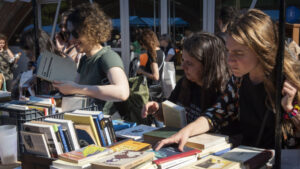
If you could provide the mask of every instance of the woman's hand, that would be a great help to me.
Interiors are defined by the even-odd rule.
[[[297,88],[289,82],[287,81],[285,81],[283,85],[282,93],[283,97],[282,96],[281,104],[284,110],[287,112],[291,111],[293,108],[293,101],[295,96],[297,92]]]
[[[56,88],[62,93],[66,95],[71,94],[77,94],[78,89],[77,91],[78,87],[79,88],[77,83],[70,81],[55,81],[51,84]]]
[[[158,142],[156,147],[155,150],[156,151],[157,151],[165,145],[176,143],[179,144],[178,148],[181,152],[182,150],[183,152],[184,146],[187,142],[188,138],[190,137],[192,129],[191,131],[190,126],[188,126],[182,129],[177,133],[168,138],[162,140]]]
[[[149,115],[155,114],[159,109],[159,104],[157,102],[153,101],[152,101],[150,102],[149,102],[145,105],[143,106],[142,113],[142,117],[145,118]]]

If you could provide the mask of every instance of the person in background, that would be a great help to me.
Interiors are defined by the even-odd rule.
[[[28,70],[32,70],[33,72],[33,77],[26,82],[26,89],[30,87],[32,90],[34,94],[50,94],[55,91],[55,90],[50,83],[41,79],[37,79],[35,75],[36,74],[38,57],[35,52],[35,33],[34,29],[30,29],[22,33],[20,41],[20,48],[22,49],[29,61],[27,67],[28,65]],[[47,51],[59,55],[61,54],[58,50],[55,45],[52,41],[50,37],[45,31],[41,30],[37,30],[38,40],[39,45],[40,53]],[[12,98],[17,99],[24,99],[19,97],[21,96],[22,98],[22,95],[26,96],[26,93],[21,93],[23,88],[19,89],[19,83],[21,75],[21,73],[14,81],[12,96]]]
[[[217,23],[219,30],[220,31],[215,34],[220,37],[225,41],[226,41],[226,33],[228,25],[232,22],[233,22],[234,18],[236,18],[238,16],[238,12],[234,7],[228,6],[224,6],[226,7],[222,7],[219,15],[217,21]]]
[[[5,35],[1,34],[0,35],[0,73],[2,73],[2,78],[5,77],[3,78],[5,79],[1,79],[1,84],[6,84],[6,89],[2,89],[10,91],[11,89],[11,84],[13,80],[13,74],[12,70],[14,66],[17,62],[21,55],[21,53],[20,52],[15,55],[12,52],[8,47],[7,37]],[[0,87],[2,88],[2,86]]]
[[[85,53],[86,55],[81,58],[77,72],[78,72],[75,82],[69,81],[54,81],[52,85],[64,94],[79,94],[88,96],[95,99],[95,104],[98,106],[99,110],[103,110],[106,101],[125,101],[129,96],[129,85],[124,69],[122,60],[118,54],[109,47],[105,47],[101,45],[109,39],[111,34],[112,26],[111,20],[95,2],[94,4],[87,3],[78,6],[72,11],[67,20],[67,29],[71,32],[70,39],[71,43],[75,45],[76,49],[79,53]]]
[[[176,60],[175,56],[176,52],[175,54],[175,48],[172,42],[172,40],[170,36],[166,34],[162,34],[164,35],[161,35],[160,39],[158,40],[160,40],[160,44],[161,48],[164,52],[166,57],[165,60],[166,61],[174,62]]]
[[[149,29],[145,29],[138,38],[138,42],[139,42],[142,48],[146,50],[148,57],[148,59],[145,66],[139,66],[141,67],[137,70],[137,74],[143,75],[147,77],[147,82],[149,89],[150,96],[150,100],[160,101],[163,97],[162,89],[160,85],[159,86],[162,73],[162,66],[164,58],[164,54],[162,50],[160,48],[158,39],[156,35],[153,31]],[[151,88],[151,86],[158,86],[156,87]]]
[[[78,66],[80,59],[83,54],[76,51],[76,49],[74,45],[69,41],[70,33],[67,29],[67,19],[69,14],[71,13],[72,9],[68,11],[61,14],[61,23],[59,24],[60,30],[60,32],[55,35],[55,41],[57,49],[64,55],[67,57],[71,58],[76,64]]]
[[[239,120],[240,124],[241,133],[243,137],[241,144],[251,146],[270,149],[274,149],[275,141],[275,72],[276,57],[278,48],[278,35],[277,26],[268,15],[257,9],[252,9],[237,18],[227,30],[228,34],[228,38],[226,44],[228,51],[228,63],[232,71],[233,75],[226,88],[225,92],[211,108],[206,109],[202,116],[182,129],[177,133],[169,138],[165,139],[158,143],[156,150],[159,150],[164,144],[178,143],[181,151],[189,137],[209,131],[216,131],[221,129],[222,127],[230,125],[234,121]],[[300,67],[300,63],[294,58],[290,54],[285,47],[285,56],[283,68],[283,75],[285,79],[282,90],[282,95],[281,105],[284,112],[284,117],[282,122],[283,142],[283,147],[296,147],[299,142],[297,135],[300,129],[300,115],[299,111],[300,95],[300,78],[299,73]]]
[[[226,61],[226,49],[222,40],[214,35],[207,33],[196,33],[185,40],[183,47],[182,66],[185,76],[178,81],[168,100],[184,107],[187,113],[187,122],[190,123],[197,119],[207,108],[212,106],[216,101],[216,100],[223,92],[229,79],[229,73]],[[152,114],[159,120],[163,121],[163,119],[169,117],[163,117],[162,108],[160,102],[151,101],[145,105],[142,111],[142,118]]]

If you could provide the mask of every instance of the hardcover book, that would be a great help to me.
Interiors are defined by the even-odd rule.
[[[186,166],[183,168],[181,169],[240,169],[241,167],[239,163],[233,161],[227,160],[223,158],[216,156],[208,156],[204,158],[191,164]]]
[[[92,162],[92,168],[95,169],[127,169],[132,168],[141,164],[154,158],[154,154],[153,152],[135,151],[129,150],[125,150],[123,151],[114,153],[105,157],[94,162]]]
[[[246,146],[237,146],[239,147],[235,148],[228,152],[220,156],[221,157],[228,160],[232,161],[239,162],[243,165],[242,166],[248,169],[252,169],[259,168],[263,166],[272,158],[273,154],[273,152],[269,150],[252,147]]]
[[[76,77],[77,72],[77,68],[75,63],[72,59],[68,58],[69,57],[64,58],[53,53],[51,53],[47,51],[42,53],[41,54],[38,61],[37,73],[37,77],[38,77],[51,82],[55,80],[65,80],[74,81]]]
[[[217,134],[206,133],[191,137],[190,137],[187,142],[186,146],[199,149],[205,149],[207,148],[218,144],[227,143],[229,137],[225,135]]]
[[[167,138],[177,133],[179,130],[178,128],[168,127],[163,127],[158,129],[157,129],[143,134],[143,136],[144,142],[149,143],[153,145],[154,145],[159,141],[163,139]]]
[[[89,145],[89,146],[73,151],[66,153],[61,154],[59,155],[59,159],[62,160],[69,162],[76,163],[87,163],[97,159],[101,158],[101,157],[113,152],[111,149],[106,148],[94,145]]]
[[[110,145],[110,149],[114,150],[116,152],[124,150],[128,150],[139,151],[147,150],[151,148],[151,145],[149,144],[136,141],[135,141],[131,139],[129,139],[119,142],[117,142],[117,143],[111,146]]]
[[[91,164],[89,163],[85,163],[81,164],[73,163],[61,160],[57,159],[59,160],[56,160],[52,162],[52,166],[50,166],[50,169],[91,169]]]
[[[144,133],[152,131],[156,129],[157,129],[157,128],[145,125],[141,125],[143,124],[139,125],[135,127],[130,128],[122,130],[116,132],[116,136],[118,137],[125,138],[131,138],[135,140],[142,139]]]
[[[47,157],[51,157],[48,147],[48,145],[45,138],[44,134],[29,132],[24,131],[20,131],[22,139],[22,141],[25,146],[26,151],[33,154],[41,155]]]
[[[71,113],[65,113],[64,115],[64,119],[68,120],[72,120],[74,123],[75,124],[79,124],[90,125],[94,137],[97,145],[101,146],[100,140],[98,135],[94,121],[92,116],[90,115],[73,114]],[[79,135],[78,136],[79,138]]]
[[[168,118],[164,118],[164,122],[165,126],[170,127],[180,128],[180,129],[186,126],[187,122],[186,117],[186,112],[184,107],[178,105],[173,103],[170,101],[167,100],[163,102],[162,103],[163,116]]]

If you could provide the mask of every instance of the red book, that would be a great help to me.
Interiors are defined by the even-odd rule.
[[[166,147],[166,149],[163,148],[161,149],[157,152],[154,153],[156,154],[160,154],[158,155],[167,154],[167,157],[162,158],[152,161],[156,164],[159,165],[163,163],[165,163],[167,162],[176,160],[182,158],[195,155],[200,153],[202,151],[197,149],[191,149],[190,147],[188,151],[186,147],[184,152],[180,152],[179,150],[176,150],[174,148],[170,147]],[[170,149],[171,149],[175,150],[174,154],[175,155],[168,155],[170,151]],[[167,151],[169,152],[166,152]]]

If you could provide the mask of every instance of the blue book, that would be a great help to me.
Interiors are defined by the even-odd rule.
[[[65,152],[69,152],[69,151],[65,137],[63,132],[62,127],[60,124],[58,127],[58,131],[61,138],[61,139]]]
[[[129,128],[136,126],[136,123],[134,122],[128,122],[121,120],[112,120],[114,130],[117,131],[124,129]]]

